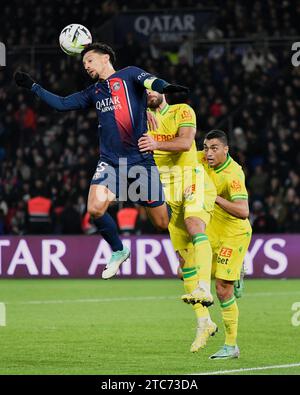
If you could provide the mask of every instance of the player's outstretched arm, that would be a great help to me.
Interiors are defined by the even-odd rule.
[[[49,105],[55,109],[59,111],[67,111],[85,108],[89,106],[89,97],[84,91],[75,93],[66,97],[62,97],[54,94],[50,92],[43,88],[33,80],[29,74],[19,71],[17,71],[14,76],[16,84],[20,87],[25,88],[30,90]]]
[[[189,92],[189,88],[187,87],[175,84],[171,84],[166,81],[162,79],[157,78],[153,79],[154,78],[149,78],[144,81],[144,85],[147,89],[155,91],[159,93],[165,94],[172,93],[187,93]]]

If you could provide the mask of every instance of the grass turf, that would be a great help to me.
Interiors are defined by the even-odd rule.
[[[218,302],[210,309],[212,317],[219,327],[219,333],[209,340],[206,348],[195,354],[190,353],[189,349],[195,334],[195,317],[191,307],[180,302],[180,296],[183,292],[182,282],[175,280],[125,280],[115,279],[110,281],[94,280],[0,280],[0,301],[6,303],[7,325],[0,328],[1,353],[0,364],[0,374],[174,374],[174,375],[300,363],[299,346],[300,326],[292,326],[292,304],[300,300],[300,280],[247,280],[244,297],[238,301],[240,313],[238,344],[241,350],[241,359],[214,362],[207,358],[224,343],[224,334]],[[238,372],[233,374],[300,374],[300,366],[267,370]]]

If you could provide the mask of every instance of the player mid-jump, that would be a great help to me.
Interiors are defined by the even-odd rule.
[[[117,198],[122,198],[122,193],[128,190],[128,186],[138,180],[141,192],[133,201],[145,206],[148,214],[153,223],[160,229],[167,229],[168,223],[168,211],[163,196],[163,192],[156,166],[151,153],[140,153],[137,140],[147,131],[147,98],[146,89],[152,90],[163,93],[178,92],[186,92],[188,89],[179,85],[174,85],[156,77],[141,69],[132,66],[116,71],[114,67],[116,57],[112,48],[105,44],[99,43],[94,43],[87,46],[82,52],[83,65],[86,71],[96,82],[84,90],[65,97],[58,96],[44,89],[27,74],[22,72],[16,72],[15,79],[17,85],[29,89],[52,107],[60,111],[66,111],[96,107],[99,123],[100,157],[97,168],[91,182],[88,199],[88,211],[93,218],[98,230],[111,247],[113,252],[110,260],[102,274],[102,278],[107,279],[115,275],[119,267],[130,255],[128,248],[124,247],[119,237],[116,224],[107,211],[110,202]]]

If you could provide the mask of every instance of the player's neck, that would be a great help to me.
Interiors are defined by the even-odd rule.
[[[157,112],[161,112],[168,104],[165,100],[163,101],[162,102],[156,109]]]
[[[108,79],[111,75],[115,73],[117,71],[112,67],[114,66],[108,65],[99,76],[99,80],[104,80]]]

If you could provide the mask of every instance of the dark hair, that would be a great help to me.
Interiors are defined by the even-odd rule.
[[[86,53],[90,51],[94,51],[98,53],[104,54],[108,54],[109,55],[111,64],[114,65],[116,61],[116,55],[113,49],[109,46],[103,43],[93,43],[86,45],[81,54],[82,59],[83,57]]]
[[[205,139],[210,140],[215,138],[219,140],[226,146],[228,145],[228,138],[225,132],[220,130],[212,130],[206,134],[204,138]]]

